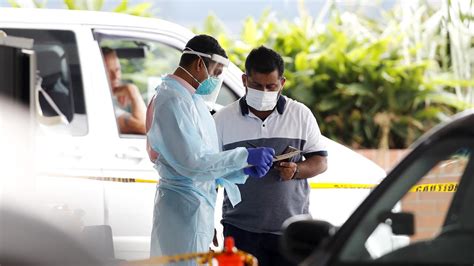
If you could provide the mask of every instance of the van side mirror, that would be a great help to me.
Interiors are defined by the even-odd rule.
[[[114,49],[117,55],[120,59],[128,59],[141,58],[145,58],[146,54],[145,47],[125,47],[121,48],[116,48]]]
[[[403,212],[394,212],[388,211],[379,215],[378,219],[380,223],[384,223],[390,226],[394,235],[414,235],[415,231],[414,220],[415,219],[413,213]]]
[[[283,229],[283,234],[281,244],[281,248],[282,252],[288,259],[294,263],[300,263],[310,255],[314,250],[335,233],[336,229],[333,225],[325,221],[305,219],[293,217],[284,222]]]

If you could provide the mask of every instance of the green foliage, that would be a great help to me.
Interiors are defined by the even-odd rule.
[[[126,0],[122,0],[122,1],[114,10],[114,12],[124,13],[137,16],[150,17],[152,16],[151,9],[152,8],[152,4],[153,3],[149,2],[140,3],[130,7],[128,5],[128,1]]]
[[[136,4],[130,7],[127,0],[122,0],[116,7],[112,9],[113,12],[124,13],[137,16],[150,17],[152,16],[152,9],[153,5],[152,2],[145,2]],[[89,10],[98,11],[103,10],[105,0],[63,0],[64,3],[67,9],[72,10]],[[37,0],[22,1],[21,3],[16,0],[7,0],[11,6],[19,8],[23,7],[27,7],[46,8],[46,0],[41,1]]]
[[[252,48],[262,45],[272,48],[281,54],[285,61],[285,75],[287,79],[284,93],[308,106],[313,112],[319,122],[322,133],[330,138],[356,148],[405,148],[423,133],[449,115],[472,106],[456,96],[453,88],[462,84],[471,86],[472,81],[450,79],[448,74],[442,72],[442,65],[435,59],[442,57],[440,48],[435,57],[424,56],[426,47],[420,42],[409,42],[405,33],[401,30],[402,22],[389,13],[386,23],[381,24],[349,13],[340,15],[334,8],[330,13],[330,20],[324,25],[315,23],[312,17],[306,16],[295,22],[278,21],[270,11],[266,11],[257,22],[250,17],[245,21],[238,40],[229,39],[220,26],[212,25],[219,22],[216,17],[210,15],[205,24],[205,32],[217,37],[228,53],[232,61],[244,69],[245,58]]]
[[[7,1],[12,7],[19,8],[23,7],[30,8],[43,8],[46,6],[47,0],[40,1],[38,0],[30,0],[29,2],[25,1],[22,1],[20,2],[16,0],[7,0]]]
[[[17,1],[13,0],[7,0],[9,4],[13,7],[18,8],[22,7],[21,6]]]

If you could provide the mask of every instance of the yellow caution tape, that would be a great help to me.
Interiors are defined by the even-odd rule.
[[[413,186],[409,191],[412,192],[456,192],[458,185],[456,182],[449,182],[447,183],[440,183],[422,184]],[[371,189],[375,188],[378,184],[364,184],[342,183],[310,183],[310,187],[313,189]]]
[[[63,175],[55,173],[40,173],[40,176],[55,177],[77,178],[84,179],[112,182],[129,183],[150,183],[154,184],[158,183],[158,181],[150,179],[131,178],[117,177],[112,177],[94,176],[90,176],[68,175]]]
[[[130,261],[125,262],[125,263],[121,265],[132,265],[136,266],[141,265],[160,265],[179,262],[184,261],[192,260],[196,260],[197,263],[202,264],[207,261],[212,260],[213,255],[212,252],[207,252],[205,253],[192,253],[175,255],[169,256],[165,256],[153,257],[149,259]]]
[[[199,266],[200,265],[205,264],[212,265],[212,259],[225,253],[221,252],[216,252],[210,251],[205,253],[193,253],[181,254],[169,256],[165,256],[153,257],[149,259],[130,261],[125,262],[120,265],[123,266],[133,266],[156,265],[161,265],[191,260],[195,260]],[[239,255],[243,258],[245,266],[258,266],[257,259],[252,255],[240,250],[234,252]]]
[[[410,192],[456,192],[459,185],[455,182],[448,182],[446,183],[438,183],[422,184],[413,186],[410,190]],[[44,174],[45,176],[68,177],[86,179],[94,180],[111,182],[130,183],[146,183],[157,184],[159,181],[148,179],[133,178],[111,177],[104,177],[82,176],[67,176],[56,174]],[[313,189],[371,189],[375,188],[379,184],[368,184],[346,183],[310,183],[310,188]]]
[[[376,184],[361,184],[341,183],[310,183],[311,190],[312,189],[371,189],[378,185]]]
[[[126,183],[159,183],[155,180],[142,179],[134,178],[129,178],[111,177],[75,177],[78,178],[84,178],[101,181],[117,182]]]
[[[410,192],[456,192],[458,187],[458,183],[454,182],[447,182],[449,183],[444,183],[424,184],[416,185],[410,189]]]

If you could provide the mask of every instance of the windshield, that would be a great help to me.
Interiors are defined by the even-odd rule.
[[[345,244],[338,260],[345,263],[350,262],[418,263],[474,263],[474,257],[470,251],[474,243],[474,216],[472,210],[472,198],[474,194],[474,186],[471,181],[473,173],[472,160],[472,139],[457,139],[442,142],[429,148],[413,160],[375,203],[355,228]]]

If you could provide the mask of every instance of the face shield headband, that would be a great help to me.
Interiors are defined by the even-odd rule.
[[[215,84],[215,89],[213,90],[208,94],[201,95],[210,110],[216,110],[218,109],[218,105],[216,103],[217,97],[218,97],[225,74],[225,70],[227,66],[228,66],[230,61],[226,58],[222,56],[215,54],[211,55],[191,50],[185,50],[188,49],[192,49],[187,47],[186,47],[184,52],[183,50],[183,54],[193,54],[202,57],[208,58],[217,63],[217,64],[221,64],[224,67],[223,72],[218,79],[219,80],[213,80]],[[209,71],[208,74],[210,74]]]
[[[187,49],[191,49],[186,47],[184,51],[183,50],[183,54],[192,54],[208,58],[217,63],[221,64],[225,67],[227,67],[229,64],[229,59],[217,54],[213,54],[211,55],[195,51],[191,50],[185,50]]]

